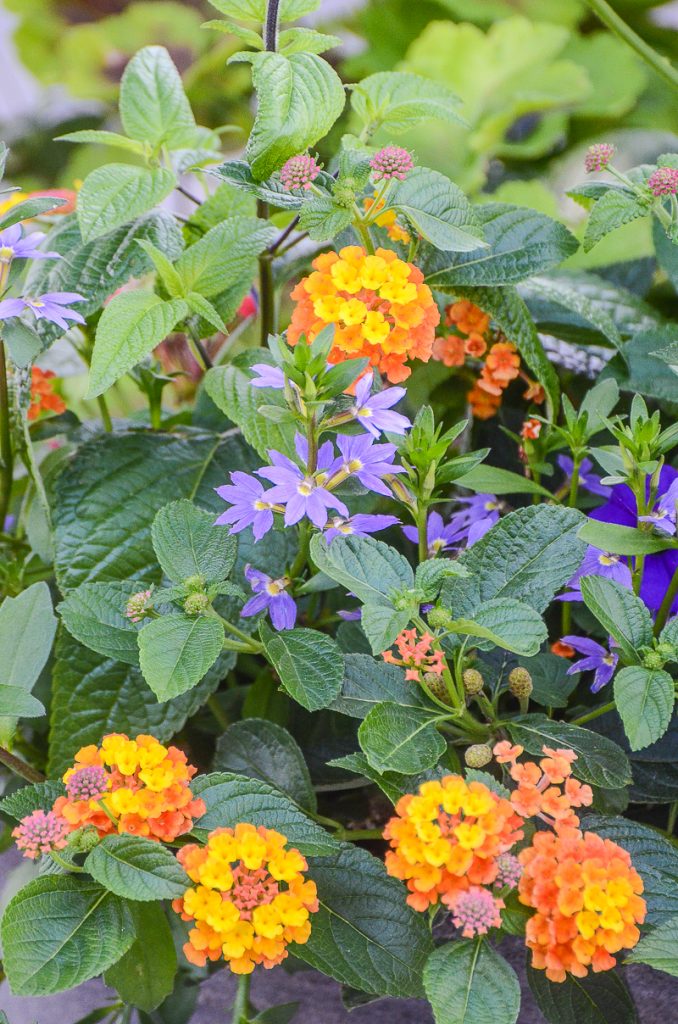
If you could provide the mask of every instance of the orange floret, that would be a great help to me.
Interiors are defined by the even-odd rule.
[[[389,209],[375,218],[374,222],[377,226],[386,228],[388,236],[392,241],[408,244],[411,238],[409,232],[398,222],[397,215],[395,210]],[[377,194],[373,197],[368,197],[363,200],[363,207],[366,213],[372,209]],[[377,205],[376,212],[383,208],[386,201],[382,198]]]
[[[66,409],[66,404],[60,396],[54,390],[55,373],[49,370],[44,371],[35,365],[31,371],[31,383],[30,404],[27,415],[29,420],[35,420],[44,412],[53,412],[61,415]]]
[[[446,308],[445,312],[446,316],[445,321],[448,325],[454,325],[465,334],[470,335],[476,333],[482,335],[487,331],[490,323],[490,316],[469,300],[459,300]]]
[[[556,830],[579,826],[579,819],[573,809],[592,804],[593,795],[590,786],[581,783],[572,777],[572,764],[578,757],[572,750],[543,747],[544,757],[537,763],[531,761],[520,763],[516,760],[524,749],[519,746],[512,747],[506,740],[495,745],[493,752],[497,761],[510,765],[509,774],[517,786],[511,793],[511,802],[516,811],[524,818],[538,816]],[[559,788],[564,783],[564,789]]]
[[[334,344],[329,357],[330,362],[338,363],[350,358],[367,357],[372,365],[394,383],[405,380],[412,372],[406,362],[413,357],[427,362],[431,357],[435,330],[441,316],[430,290],[423,282],[423,274],[413,265],[398,258],[395,252],[379,248],[373,256],[358,246],[347,246],[338,253],[326,253],[313,261],[314,272],[300,282],[290,294],[296,303],[287,334],[288,343],[295,345],[303,335],[310,344],[320,331],[329,324],[335,324]]]
[[[457,335],[452,334],[444,337],[437,337],[434,342],[432,352],[433,358],[448,367],[462,366],[465,361],[466,350],[464,339]]]
[[[291,942],[306,944],[311,931],[310,915],[319,909],[315,883],[303,877],[308,866],[304,857],[295,848],[287,848],[287,838],[276,831],[242,822],[233,828],[219,828],[210,833],[204,848],[192,843],[183,847],[176,856],[194,885],[171,904],[184,921],[194,921],[183,949],[188,961],[202,967],[209,960],[215,961],[223,956],[234,974],[249,974],[258,963],[270,969],[287,957],[287,945]]]
[[[485,420],[495,416],[501,404],[501,389],[498,395],[494,395],[480,388],[478,381],[466,396],[473,414],[476,419]]]
[[[484,369],[492,380],[504,387],[519,375],[520,359],[515,346],[509,342],[496,342],[490,349],[487,355]]]

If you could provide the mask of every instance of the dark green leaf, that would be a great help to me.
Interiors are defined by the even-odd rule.
[[[426,705],[420,687],[405,680],[403,668],[374,659],[366,654],[349,654],[345,655],[344,676],[340,693],[331,706],[331,710],[362,720],[375,705],[390,700],[404,706],[422,707]]]
[[[533,755],[541,755],[543,746],[570,748],[579,756],[573,765],[573,774],[584,782],[605,788],[618,788],[631,782],[630,765],[624,752],[612,741],[581,727],[562,722],[553,721],[540,714],[520,716],[507,722],[506,726],[514,742],[523,746],[527,752]]]
[[[441,946],[430,955],[424,970],[424,988],[432,1007],[436,1024],[516,1024],[520,1007],[520,985],[513,969],[487,942],[477,939],[473,941],[458,941]]]
[[[199,683],[218,658],[223,646],[224,636],[224,627],[218,619],[206,616],[190,617],[180,614],[168,614],[152,620],[146,624],[138,634],[140,665],[143,676],[159,701],[163,702],[184,693]]]
[[[111,581],[84,584],[67,594],[65,599],[58,607],[63,623],[74,638],[98,653],[132,665],[138,665],[139,659],[137,636],[139,629],[124,613],[127,602],[132,595],[139,591],[139,585],[133,581]]]
[[[553,983],[547,979],[543,970],[535,970],[528,966],[527,975],[530,989],[539,1007],[549,1024],[637,1024],[638,1019],[631,995],[625,982],[618,972],[590,973],[584,978],[576,978],[569,974],[563,983]]]
[[[361,601],[376,604],[388,605],[390,596],[395,592],[413,588],[414,574],[408,561],[396,550],[383,542],[370,537],[345,536],[337,537],[329,545],[321,535],[317,534],[311,540],[311,556],[317,567],[357,596]]]
[[[367,715],[359,727],[358,738],[371,766],[380,771],[394,771],[404,774],[418,773],[436,764],[446,749],[446,743],[435,724],[444,717],[430,709],[405,706],[387,701],[376,706]]]
[[[640,963],[647,964],[659,971],[678,977],[678,916],[665,921],[646,935],[642,937],[637,946],[626,955],[625,962]]]
[[[298,744],[287,730],[272,722],[257,718],[247,718],[228,727],[218,740],[214,760],[214,770],[224,770],[263,781],[286,794],[301,807],[312,812],[316,811],[317,803],[308,768]]]
[[[227,527],[215,526],[214,515],[198,508],[189,500],[181,499],[164,506],[157,514],[152,525],[152,541],[160,565],[167,577],[174,582],[180,582],[192,576],[202,576],[207,584],[220,582],[229,575],[234,564],[237,551],[237,539],[230,536]]]
[[[308,710],[312,711],[329,706],[336,697],[341,687],[344,665],[343,654],[332,638],[315,630],[307,629],[284,630],[275,633],[267,629],[261,632],[266,654],[279,676],[283,686],[290,696]]]
[[[626,659],[632,662],[638,662],[640,658],[638,649],[652,642],[652,619],[646,606],[632,591],[613,580],[597,576],[583,576],[580,581],[582,595],[585,603],[607,632],[617,640]]]
[[[135,936],[133,944],[120,960],[105,972],[105,983],[116,990],[121,999],[125,1002],[147,1012],[152,1011],[172,993],[177,967],[177,957],[169,924],[161,906],[157,904],[144,904],[136,903],[129,907],[134,926]]]
[[[101,885],[118,896],[135,901],[145,901],[171,899],[181,896],[191,883],[172,851],[156,841],[139,836],[114,834],[105,837],[87,856],[84,867]]]
[[[56,780],[48,780],[44,782],[24,786],[0,800],[0,812],[18,821],[38,809],[51,810],[56,799],[65,794],[65,788],[61,782]]]
[[[614,679],[614,699],[632,750],[637,750],[647,747],[662,737],[668,728],[674,704],[674,681],[666,671],[645,669],[641,666],[634,665],[620,669]]]

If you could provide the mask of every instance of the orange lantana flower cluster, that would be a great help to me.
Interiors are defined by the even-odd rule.
[[[610,840],[575,828],[563,827],[556,833],[549,831],[537,832],[530,846],[518,856],[524,871],[519,884],[519,900],[536,911],[526,924],[526,943],[532,954],[532,967],[545,970],[550,981],[564,982],[568,973],[578,977],[586,977],[590,966],[595,973],[615,967],[614,954],[637,943],[640,937],[638,926],[645,919],[646,905],[642,898],[643,882],[632,866],[629,853]]]
[[[30,404],[27,415],[29,420],[35,420],[44,412],[63,413],[66,409],[66,404],[54,389],[55,373],[49,370],[44,371],[35,365],[31,371],[31,383]]]
[[[389,874],[406,882],[409,891],[407,902],[416,910],[423,911],[440,902],[454,911],[459,896],[474,887],[492,885],[499,874],[498,858],[522,838],[521,819],[508,799],[500,796],[478,781],[468,782],[460,775],[449,775],[442,779],[423,783],[415,795],[409,794],[401,798],[396,806],[396,815],[387,824],[383,834],[393,848],[386,853],[386,867]]]
[[[494,753],[498,763],[510,764],[509,773],[517,786],[511,793],[511,801],[516,811],[524,818],[539,817],[555,829],[580,824],[574,809],[592,804],[593,796],[590,786],[581,783],[572,777],[572,764],[578,757],[572,750],[543,747],[544,757],[538,763],[532,762],[518,763],[517,759],[524,751],[520,745],[511,746],[507,741],[502,741],[494,746]]]
[[[405,380],[412,372],[406,364],[408,359],[429,360],[440,313],[429,288],[424,284],[422,272],[412,264],[399,259],[393,251],[380,248],[371,256],[360,246],[348,246],[337,252],[322,253],[313,262],[314,271],[294,288],[292,298],[297,302],[287,334],[288,343],[295,345],[303,335],[309,344],[329,324],[335,324],[334,341],[329,360],[335,363],[358,357],[367,357],[373,365],[393,383]]]
[[[319,909],[315,883],[304,878],[307,862],[297,849],[286,849],[287,839],[277,831],[242,823],[232,828],[220,828],[211,832],[204,847],[192,844],[183,847],[176,856],[194,884],[172,905],[184,920],[195,922],[184,948],[187,959],[200,967],[223,956],[234,974],[250,974],[257,963],[271,969],[287,956],[287,945],[291,942],[306,944],[311,931],[310,915]]]
[[[394,642],[400,656],[396,658],[391,649],[384,651],[381,656],[385,662],[406,668],[405,678],[410,681],[421,682],[422,673],[431,672],[438,676],[442,675],[445,667],[444,654],[442,650],[435,650],[432,646],[434,637],[426,631],[419,639],[415,628],[402,630]]]
[[[193,798],[189,783],[197,769],[188,764],[185,754],[176,747],[166,747],[149,735],[140,735],[131,740],[125,734],[110,734],[105,736],[100,747],[92,745],[81,748],[75,756],[75,764],[62,776],[68,794],[57,799],[53,808],[54,812],[65,819],[72,830],[84,826],[93,826],[101,836],[112,832],[127,833],[169,842],[191,830],[194,820],[205,813],[204,801]]]
[[[396,210],[389,209],[375,218],[374,223],[379,227],[385,228],[389,238],[395,242],[409,243],[411,237],[406,228],[402,226],[397,217]],[[368,197],[363,200],[363,207],[365,212],[369,212],[377,201],[376,213],[385,206],[385,199],[377,199],[377,193],[372,197]]]

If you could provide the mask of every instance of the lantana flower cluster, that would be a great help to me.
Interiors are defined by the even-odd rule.
[[[32,421],[38,418],[42,413],[49,412],[60,414],[66,411],[66,404],[55,389],[56,377],[55,372],[48,370],[43,370],[34,365],[31,370],[30,404],[27,413],[28,419]]]
[[[184,950],[187,960],[199,966],[223,957],[234,974],[250,974],[257,963],[271,969],[287,957],[287,946],[290,942],[307,943],[311,930],[310,916],[319,908],[315,883],[303,877],[308,866],[304,857],[295,848],[287,848],[287,837],[274,830],[242,822],[234,828],[219,828],[210,833],[205,847],[190,843],[176,854],[193,884],[172,906],[185,921],[193,921]]]
[[[553,828],[576,827],[580,821],[574,809],[591,805],[593,798],[591,787],[572,777],[572,764],[578,757],[572,750],[543,747],[544,757],[537,763],[530,761],[521,763],[517,760],[524,751],[520,745],[512,745],[507,741],[502,741],[494,746],[494,754],[497,762],[509,765],[509,775],[517,785],[511,792],[511,802],[518,813],[524,818],[538,817]]]
[[[444,654],[442,650],[433,648],[434,637],[428,631],[419,636],[415,628],[403,630],[397,637],[394,643],[400,657],[395,656],[391,649],[384,651],[382,657],[384,662],[406,668],[405,677],[408,681],[421,682],[422,674],[431,673],[437,676],[441,676],[445,668]]]
[[[313,262],[313,273],[302,279],[292,292],[296,305],[287,334],[288,343],[295,346],[302,337],[309,343],[329,324],[335,324],[334,343],[328,359],[336,364],[350,358],[364,357],[394,384],[405,380],[411,373],[406,360],[417,359],[427,362],[431,356],[436,326],[441,318],[438,308],[420,270],[412,264],[400,259],[392,250],[378,248],[373,256],[360,246],[347,246],[338,251],[321,254]]]

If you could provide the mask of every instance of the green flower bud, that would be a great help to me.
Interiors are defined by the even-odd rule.
[[[434,607],[428,614],[427,616],[429,624],[434,628],[440,628],[447,629],[453,620],[449,612],[442,608],[438,607]]]
[[[182,582],[186,590],[190,593],[197,593],[203,591],[205,587],[205,578],[201,575],[197,574],[189,577]]]
[[[649,669],[662,669],[666,659],[664,659],[659,651],[650,649],[645,652],[643,656],[643,666]]]
[[[449,694],[444,679],[439,675],[433,672],[426,672],[423,678],[427,688],[436,697],[445,703],[449,703]]]
[[[463,671],[462,678],[465,692],[469,695],[474,695],[479,693],[483,690],[484,684],[484,680],[480,672],[475,669],[470,668]]]
[[[355,187],[355,182],[351,179],[347,178],[339,182],[335,185],[333,196],[337,205],[348,209],[352,207],[356,197]]]
[[[478,769],[487,765],[492,759],[493,755],[490,746],[486,744],[474,744],[467,748],[464,756],[466,765],[470,768]]]
[[[671,643],[666,641],[662,642],[661,641],[657,643],[656,649],[657,653],[661,655],[665,662],[671,660],[675,660],[676,656],[676,647]]]
[[[511,671],[508,678],[509,682],[509,690],[516,698],[521,699],[528,698],[531,694],[533,690],[532,678],[529,672],[525,668],[517,667]]]
[[[68,837],[68,848],[73,853],[86,853],[91,851],[99,843],[100,839],[97,830],[91,826],[86,826],[76,830]]]
[[[190,593],[184,603],[184,611],[189,615],[197,615],[203,612],[208,608],[210,603],[209,598],[206,593]]]

